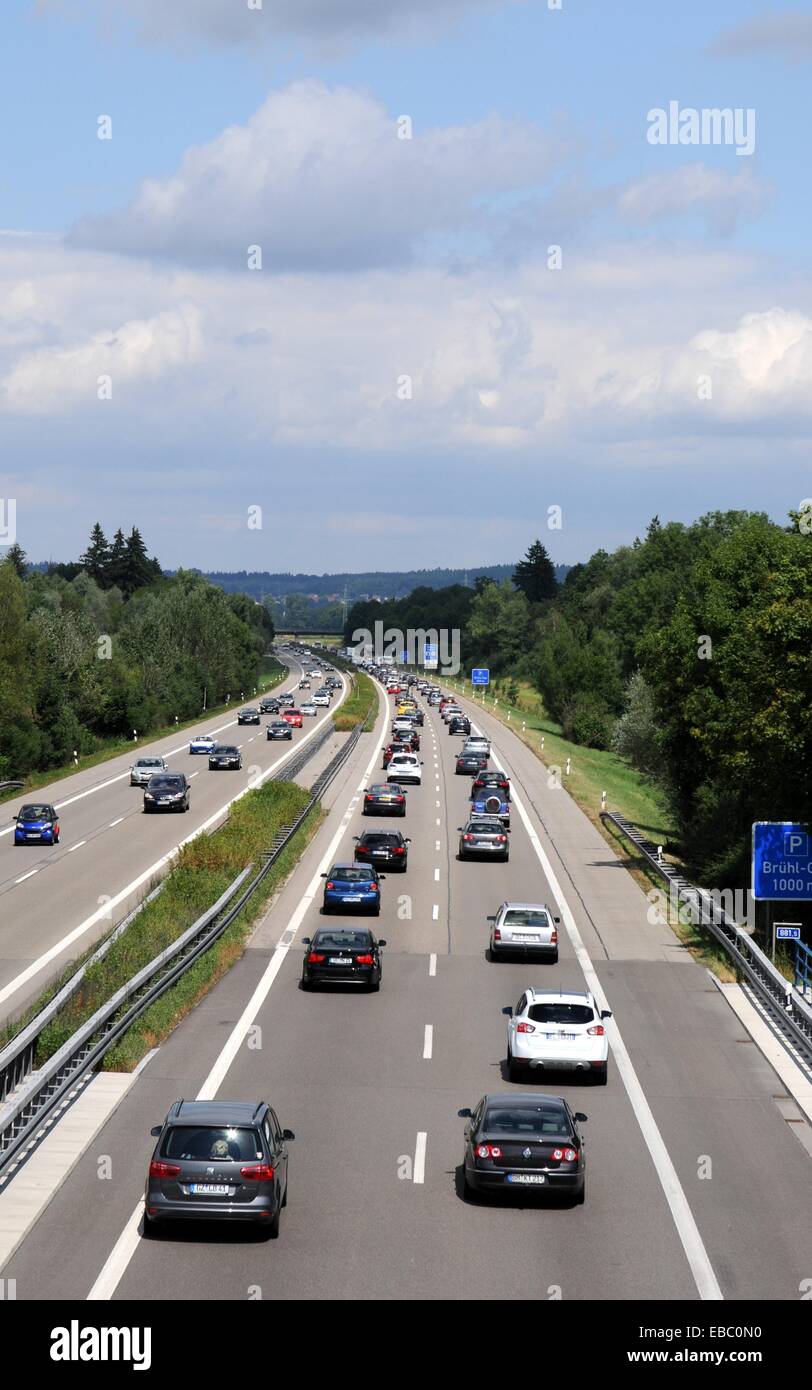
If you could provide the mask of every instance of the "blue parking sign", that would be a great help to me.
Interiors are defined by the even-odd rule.
[[[752,828],[752,897],[757,900],[775,901],[812,900],[812,836],[808,825],[794,822],[756,822]]]
[[[473,686],[485,686],[489,685],[489,668],[473,668],[471,674],[471,681]]]

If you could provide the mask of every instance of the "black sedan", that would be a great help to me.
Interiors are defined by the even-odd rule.
[[[386,813],[402,817],[406,815],[406,795],[405,790],[399,783],[393,782],[386,784],[372,784],[365,790],[362,814],[366,815]]]
[[[223,745],[217,744],[209,755],[208,765],[210,770],[239,770],[242,766],[242,758],[240,749],[234,745]]]
[[[460,860],[480,856],[500,859],[507,862],[509,858],[509,848],[508,835],[500,819],[495,816],[480,815],[471,817],[464,826],[459,827],[460,835],[458,851]]]
[[[462,1109],[457,1114],[466,1120],[463,1177],[464,1194],[467,1198],[474,1192],[504,1192],[532,1188],[538,1191],[569,1194],[579,1204],[585,1200],[585,1167],[584,1144],[579,1128],[588,1118],[580,1112],[572,1112],[565,1099],[545,1094],[503,1094],[484,1095],[474,1110]]]
[[[486,769],[477,776],[472,784],[470,799],[474,800],[486,793],[488,788],[494,787],[506,794],[505,799],[510,800],[510,780],[501,770],[495,769],[488,770]]]
[[[400,832],[370,831],[354,837],[356,843],[355,858],[359,863],[373,864],[380,868],[395,869],[403,872],[407,870],[409,837],[404,838]]]
[[[334,983],[360,985],[372,991],[379,990],[382,971],[380,948],[386,945],[385,939],[377,940],[371,930],[359,927],[341,928],[318,928],[312,939],[308,937],[302,938],[305,949],[302,977],[302,989],[308,989],[318,983]]]
[[[190,785],[184,773],[161,773],[152,777],[145,788],[143,806],[144,813],[158,810],[171,810],[185,812],[189,810],[190,802]]]
[[[257,708],[243,708],[238,713],[237,721],[238,725],[260,724],[260,710]]]
[[[468,735],[471,731],[470,721],[467,717],[460,715],[454,715],[449,720],[447,726],[449,734],[454,735],[464,734]]]
[[[280,707],[277,699],[273,697],[267,697],[261,701],[259,708],[260,714],[278,713]]]
[[[266,736],[268,740],[292,740],[292,728],[291,724],[283,720],[271,722],[267,727]]]
[[[488,754],[463,750],[456,759],[456,774],[466,774],[470,776],[475,776],[487,767]]]

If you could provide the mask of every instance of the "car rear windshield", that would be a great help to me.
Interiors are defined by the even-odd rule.
[[[562,1003],[546,1003],[531,1006],[528,1011],[528,1016],[533,1022],[582,1025],[592,1022],[594,1018],[594,1012],[590,1006]]]
[[[264,1157],[259,1130],[246,1127],[237,1128],[205,1126],[189,1126],[177,1125],[169,1128],[165,1136],[162,1157],[191,1160],[204,1160],[208,1162],[252,1161]]]
[[[504,925],[523,925],[535,927],[546,927],[550,925],[548,914],[544,911],[531,908],[516,908],[505,911]]]
[[[399,836],[391,833],[383,833],[379,834],[367,834],[362,837],[360,844],[373,847],[387,847],[399,844],[400,840]]]
[[[42,804],[29,804],[22,807],[19,814],[21,819],[49,819],[53,814],[53,809],[50,805]]]
[[[347,868],[336,868],[330,873],[330,878],[334,880],[357,882],[358,881],[371,881],[373,878],[373,870],[367,867],[349,867]]]
[[[474,833],[482,833],[486,834],[495,833],[503,833],[503,828],[500,821],[483,817],[472,820],[468,823],[467,830]]]
[[[498,1106],[494,1105],[486,1110],[482,1128],[490,1133],[517,1134],[539,1137],[550,1135],[569,1135],[571,1130],[564,1111],[559,1107],[545,1105],[521,1107]]]
[[[321,948],[325,947],[346,948],[368,948],[371,944],[371,938],[369,933],[361,930],[338,930],[334,929],[329,931],[319,931],[313,941],[313,945]]]

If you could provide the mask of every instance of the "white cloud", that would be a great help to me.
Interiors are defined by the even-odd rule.
[[[812,15],[794,10],[766,13],[753,19],[745,21],[723,32],[712,45],[712,51],[720,55],[767,54],[772,53],[792,63],[808,61],[812,58]]]
[[[288,37],[304,39],[323,51],[356,39],[423,36],[444,23],[479,12],[499,9],[521,0],[254,0],[252,9],[245,0],[118,0],[112,11],[106,0],[37,0],[40,13],[94,13],[105,30],[132,20],[140,37],[150,43],[169,43],[187,51],[203,46],[254,46]]]
[[[428,233],[463,230],[477,223],[479,199],[536,185],[564,157],[566,146],[529,123],[507,122],[494,114],[473,124],[414,131],[412,139],[398,139],[397,119],[369,95],[347,88],[330,89],[318,80],[300,81],[271,94],[245,125],[231,126],[210,144],[188,150],[175,176],[144,180],[130,205],[120,211],[81,220],[71,231],[72,243],[146,256],[167,257],[186,263],[216,263],[237,271],[246,265],[248,246],[261,246],[264,266],[274,270],[317,270],[405,264],[415,256]]]
[[[740,220],[750,220],[760,215],[766,205],[770,189],[768,184],[746,168],[735,174],[700,163],[683,166],[675,170],[637,180],[627,185],[619,194],[616,207],[621,217],[630,222],[648,224],[681,215],[701,214],[714,232],[729,235],[735,230]]]

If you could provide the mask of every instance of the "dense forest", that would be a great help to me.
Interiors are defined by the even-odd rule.
[[[512,575],[515,564],[476,566],[465,569],[440,568],[405,571],[320,574],[249,572],[208,572],[204,576],[227,592],[239,591],[256,598],[286,599],[293,595],[304,597],[315,595],[322,601],[337,595],[340,602],[346,589],[348,603],[374,595],[396,598],[406,597],[417,587],[436,589],[457,585],[473,585],[477,578],[486,577],[501,582]],[[567,566],[558,566],[557,573],[558,581],[563,581],[567,571]]]
[[[194,718],[206,701],[210,706],[255,685],[275,631],[267,610],[242,594],[228,595],[197,573],[180,571],[171,577],[163,575],[158,560],[149,557],[137,528],[126,539],[119,529],[109,544],[100,526],[94,526],[86,552],[75,562],[53,565],[44,571],[28,566],[20,547],[12,546],[0,566],[0,779],[21,777],[66,763],[76,749],[81,755],[93,752],[107,740],[144,733],[173,721]]]
[[[455,587],[436,593],[423,588],[397,604],[356,604],[349,613],[344,636],[381,618],[387,627],[460,627],[464,669],[487,664],[494,676],[529,680],[566,736],[577,743],[618,752],[665,790],[687,862],[710,884],[747,884],[751,823],[758,819],[811,819],[812,808],[812,538],[796,517],[783,529],[765,515],[734,511],[708,514],[692,524],[652,522],[645,537],[610,554],[601,550],[558,582],[544,548],[537,542],[509,581],[480,581],[475,592]]]

